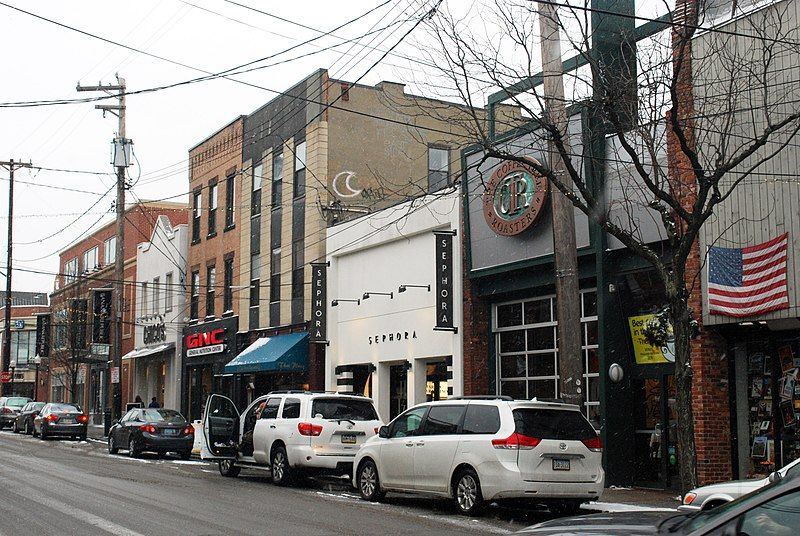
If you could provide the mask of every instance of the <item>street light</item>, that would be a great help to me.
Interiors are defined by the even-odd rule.
[[[39,375],[39,367],[42,360],[41,356],[37,354],[34,358],[33,363],[34,361],[35,367],[35,382],[33,396],[34,401],[37,401],[38,397]]]
[[[405,292],[408,288],[422,288],[427,289],[428,292],[430,292],[431,288],[429,284],[427,285],[403,284],[405,285],[400,285],[397,292],[401,293]]]
[[[338,306],[340,302],[346,302],[357,303],[357,305],[360,305],[360,299],[336,299],[331,301],[331,306],[334,307]]]
[[[369,298],[373,295],[376,295],[389,296],[390,299],[393,299],[393,292],[386,293],[382,292],[365,292],[362,297],[363,301]]]

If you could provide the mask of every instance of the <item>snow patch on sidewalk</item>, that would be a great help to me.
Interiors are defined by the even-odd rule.
[[[584,505],[583,508],[605,512],[637,512],[652,511],[675,512],[677,509],[642,505],[636,505],[621,503],[616,503],[597,501],[599,502],[590,502]]]

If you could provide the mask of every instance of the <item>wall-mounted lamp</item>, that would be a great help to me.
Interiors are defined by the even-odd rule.
[[[340,302],[347,302],[356,303],[360,306],[360,299],[336,299],[331,302],[331,306],[334,307],[338,306]]]
[[[393,292],[386,293],[382,292],[365,292],[362,297],[363,301],[371,297],[369,296],[376,295],[389,296],[390,299],[393,299]]]
[[[405,285],[400,285],[397,292],[401,293],[405,292],[408,288],[422,288],[426,289],[429,293],[431,289],[430,285],[423,285],[407,284],[403,284]]]

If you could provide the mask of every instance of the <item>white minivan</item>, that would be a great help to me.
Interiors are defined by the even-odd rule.
[[[271,471],[272,481],[277,485],[288,485],[297,475],[316,473],[351,474],[355,456],[360,446],[377,432],[382,423],[371,399],[362,396],[300,391],[278,391],[256,398],[241,415],[236,406],[229,398],[216,394],[209,396],[205,409],[201,442],[201,459],[218,460],[220,473],[224,476],[236,477],[243,466],[267,468]]]
[[[463,397],[418,405],[409,409],[379,430],[379,434],[366,442],[356,456],[353,483],[364,500],[380,501],[388,490],[452,497],[459,512],[466,515],[476,514],[487,501],[506,499],[529,499],[534,503],[546,504],[554,513],[573,514],[582,503],[598,499],[603,491],[602,446],[599,436],[577,406],[547,401],[515,401],[508,397]]]

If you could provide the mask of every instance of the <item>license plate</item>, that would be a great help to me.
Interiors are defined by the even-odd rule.
[[[560,471],[570,471],[570,459],[553,459],[552,464],[553,470]]]
[[[356,435],[354,434],[342,434],[341,437],[341,443],[346,444],[355,444],[356,442]]]
[[[171,436],[175,436],[178,434],[178,430],[172,429],[165,429],[164,431],[164,435]]]
[[[74,419],[70,418],[62,418],[61,421],[64,424],[72,424],[76,421]]]

